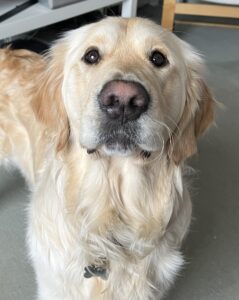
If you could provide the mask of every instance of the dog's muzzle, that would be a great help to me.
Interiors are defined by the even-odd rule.
[[[104,150],[109,155],[127,155],[138,149],[140,127],[137,120],[147,111],[150,101],[150,97],[143,85],[137,82],[121,80],[112,80],[105,84],[98,96],[99,107],[103,113],[101,122],[100,135],[99,139]]]

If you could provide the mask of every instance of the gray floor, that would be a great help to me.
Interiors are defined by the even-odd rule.
[[[217,99],[227,107],[217,112],[217,127],[214,127],[204,139],[200,141],[199,154],[192,163],[198,172],[194,184],[193,200],[194,206],[194,220],[192,224],[191,231],[185,244],[185,253],[188,264],[178,280],[168,299],[176,300],[239,300],[239,256],[237,252],[239,248],[239,175],[238,171],[239,163],[239,120],[238,116],[239,110],[239,30],[190,27],[178,27],[175,32],[181,37],[192,44],[203,53],[207,62],[208,72],[207,80],[211,87]]]
[[[185,268],[178,278],[176,283],[166,299],[171,300],[239,300],[239,294],[239,174],[238,170],[239,164],[239,55],[239,30],[186,26],[176,26],[175,33],[192,44],[204,54],[208,69],[208,82],[218,100],[225,104],[226,109],[218,112],[217,119],[217,127],[212,128],[207,136],[199,143],[199,155],[194,158],[191,163],[197,171],[194,177],[193,188],[194,218],[189,235],[184,246],[184,251],[187,262]],[[25,211],[28,201],[27,193],[23,180],[18,173],[9,173],[1,168],[0,173],[0,300],[33,300],[35,292],[34,276],[26,255],[24,231],[26,226],[26,216]]]

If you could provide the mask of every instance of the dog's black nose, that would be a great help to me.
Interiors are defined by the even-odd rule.
[[[149,95],[145,89],[140,83],[128,81],[123,81],[115,80],[107,83],[103,88],[99,95],[99,100],[101,109],[106,112],[108,117],[113,120],[119,120],[123,123],[130,121],[135,120],[140,117],[140,115],[148,109],[149,99]]]

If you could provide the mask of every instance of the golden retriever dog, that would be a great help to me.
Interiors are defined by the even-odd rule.
[[[38,285],[37,300],[132,300],[161,299],[173,281],[183,262],[180,247],[189,227],[191,216],[191,201],[185,181],[185,160],[197,151],[197,139],[207,128],[213,119],[214,100],[203,79],[203,61],[194,49],[171,33],[150,21],[139,18],[127,19],[114,17],[69,32],[53,46],[45,58],[28,51],[4,49],[0,50],[0,161],[12,162],[17,165],[26,179],[33,198],[28,208],[28,225],[27,242]]]

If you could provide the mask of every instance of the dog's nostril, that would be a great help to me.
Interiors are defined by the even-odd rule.
[[[118,102],[117,96],[115,95],[110,95],[108,98],[108,100],[106,100],[107,104],[107,106],[112,106],[116,103]]]
[[[119,103],[119,98],[116,96],[118,95],[110,94],[109,95],[103,96],[101,100],[101,104],[106,107],[111,107],[118,103]]]
[[[116,99],[115,95],[110,95],[109,98],[108,105],[113,105],[116,100]]]
[[[137,95],[135,96],[134,96],[130,99],[129,104],[132,107],[142,107],[146,104],[144,98],[138,95]]]

